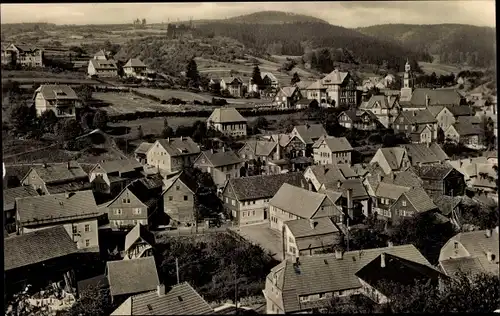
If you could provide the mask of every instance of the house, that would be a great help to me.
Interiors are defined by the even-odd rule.
[[[297,87],[292,86],[290,87],[282,87],[276,94],[274,98],[275,99],[275,103],[278,108],[285,109],[295,108],[296,103],[302,98],[302,95],[300,91]]]
[[[363,281],[355,274],[383,253],[407,260],[415,265],[417,264],[432,268],[426,258],[412,245],[401,245],[388,247],[345,252],[338,251],[334,254],[329,254],[301,257],[297,260],[288,258],[273,268],[266,278],[264,293],[268,314],[274,314],[316,312],[322,307],[327,307],[334,297],[342,298],[363,293]]]
[[[344,137],[324,136],[317,140],[313,145],[313,155],[315,164],[351,164],[351,154],[353,149],[347,139]]]
[[[406,149],[402,147],[388,147],[384,148],[379,148],[370,162],[370,165],[378,164],[383,171],[383,172],[387,174],[393,171],[401,171],[405,170],[411,166],[411,162],[408,153]]]
[[[434,202],[442,215],[449,219],[456,229],[460,230],[462,226],[463,221],[462,216],[469,206],[475,205],[480,206],[481,204],[466,196],[451,196],[443,195],[433,199]]]
[[[212,128],[226,135],[236,137],[247,136],[247,120],[234,108],[216,108],[207,120],[207,127],[208,129]]]
[[[214,182],[217,187],[222,187],[225,185],[226,181],[232,178],[239,178],[241,175],[241,167],[243,167],[243,162],[234,151],[227,150],[223,147],[221,151],[208,150],[201,153],[196,159],[194,163],[195,167],[200,169],[204,172],[210,173]]]
[[[259,160],[266,162],[272,160],[277,160],[281,158],[280,152],[280,148],[279,143],[274,141],[258,140],[248,140],[238,152],[238,155],[241,159],[249,161],[254,160]]]
[[[240,98],[243,97],[244,93],[243,88],[243,82],[241,78],[237,77],[223,77],[225,78],[221,78],[220,83],[221,91],[223,90],[227,90],[231,96]]]
[[[414,215],[431,211],[436,211],[438,208],[423,188],[415,187],[409,190],[402,192],[400,196],[392,203],[389,209],[390,213],[390,218],[393,223],[396,222],[405,217],[415,216]]]
[[[434,198],[444,195],[455,196],[461,196],[465,194],[465,184],[464,175],[450,165],[423,165],[421,166],[416,166],[412,167],[418,177],[423,180],[422,186],[429,195]]]
[[[285,257],[290,257],[294,258],[327,252],[343,242],[345,228],[339,228],[339,224],[335,223],[328,217],[321,217],[323,218],[311,219],[297,219],[284,222],[283,243],[283,248],[285,252]]]
[[[153,255],[153,247],[155,242],[155,238],[153,234],[148,231],[146,227],[139,223],[125,236],[124,256],[124,260],[129,260],[147,257]]]
[[[18,234],[23,234],[62,224],[74,242],[80,250],[87,252],[99,252],[98,225],[98,219],[101,219],[103,214],[98,211],[93,194],[91,190],[82,191],[20,198],[16,198],[16,222]]]
[[[200,148],[198,144],[193,141],[190,137],[184,137],[180,137],[174,138],[158,139],[149,149],[146,154],[147,164],[156,167],[158,171],[169,174],[179,172],[185,167],[191,166],[200,153]]]
[[[141,60],[140,60],[136,58],[132,58],[127,61],[127,63],[123,66],[123,70],[126,76],[136,77],[141,76],[146,76],[147,72],[146,73],[147,67]]]
[[[351,167],[347,164],[321,164],[319,165],[314,165],[309,167],[305,170],[304,175],[307,181],[311,182],[315,191],[318,192],[324,184],[334,182],[335,184],[339,180],[342,182],[348,179],[356,178],[358,176]]]
[[[436,164],[443,164],[449,161],[449,158],[440,146],[436,143],[428,143],[426,144],[407,144],[401,145],[406,151],[411,162],[413,166],[417,165]]]
[[[134,154],[135,159],[137,160],[142,164],[148,164],[147,157],[147,153],[149,150],[153,145],[152,143],[144,142],[143,142],[135,149]]]
[[[431,132],[431,139],[420,139],[420,136],[416,139],[411,139],[417,143],[429,143],[437,140],[437,121],[428,109],[422,110],[404,111],[399,114],[394,121],[393,126],[395,132],[404,133],[408,135],[415,133],[421,135],[424,127],[428,127]]]
[[[466,104],[466,100],[457,90],[453,89],[445,89],[447,88],[439,89],[417,88],[412,91],[410,102],[400,102],[403,111],[422,110],[428,107],[433,106],[448,106],[450,107],[464,105]]]
[[[357,85],[349,72],[341,72],[337,69],[336,69],[323,78],[315,82],[307,88],[307,98],[312,100],[313,99],[317,100],[320,105],[328,104],[328,106],[337,107],[355,107],[357,104]]]
[[[459,233],[450,239],[441,249],[439,259],[439,263],[440,267],[447,275],[451,277],[460,270],[466,273],[486,273],[499,276],[499,232],[498,225],[495,229],[491,229],[478,231],[464,232]]]
[[[151,176],[135,180],[128,185],[112,200],[104,205],[103,209],[107,212],[110,226],[114,230],[134,227],[138,223],[148,226],[152,224],[152,215],[158,210],[164,209],[160,197],[162,191],[163,181],[161,177],[156,174]]]
[[[394,120],[398,115],[400,111],[400,106],[398,96],[390,95],[372,95],[368,101],[364,102],[360,105],[359,109],[363,111],[368,111],[374,114],[377,118],[380,123],[386,128],[392,127]]]
[[[351,221],[356,221],[363,217],[360,215],[365,214],[367,217],[371,210],[370,197],[363,183],[362,179],[356,178],[351,178],[342,181],[340,180],[327,182],[322,185],[318,191],[318,192],[326,194],[331,201],[339,208],[342,210],[345,219],[349,217]]]
[[[130,260],[126,260],[108,261],[106,264],[106,274],[109,284],[109,288],[113,303],[119,304],[132,295],[149,292],[155,290],[160,283],[154,256],[152,256]]]
[[[90,189],[91,187],[87,173],[86,173],[76,161],[70,161],[66,163],[58,163],[38,165],[34,165],[24,177],[21,181],[22,185],[29,185],[41,195],[50,194],[55,194],[65,192],[71,192]]]
[[[436,269],[428,264],[415,262],[387,253],[382,253],[355,273],[362,285],[362,293],[376,303],[381,304],[390,302],[393,297],[400,295],[400,286],[413,286],[415,281],[423,284],[428,282],[435,286],[440,286],[441,280],[446,279],[446,276]]]
[[[368,194],[371,196],[372,213],[379,215],[383,219],[391,219],[392,217],[391,207],[400,197],[404,193],[413,189],[412,187],[398,185],[391,183],[383,182],[380,176],[377,177],[367,177],[364,182],[366,185]]]
[[[338,115],[338,119],[339,125],[349,129],[353,128],[361,130],[375,130],[381,125],[377,117],[373,112],[366,110],[347,110]]]
[[[291,142],[295,136],[306,146],[312,148],[313,144],[323,136],[328,136],[328,135],[322,124],[306,124],[304,125],[299,125],[295,126],[289,135],[289,142]],[[304,149],[304,150],[301,156],[308,156]]]
[[[24,291],[27,283],[43,288],[52,282],[61,281],[66,279],[74,281],[65,288],[70,292],[74,292],[72,288],[75,286],[73,270],[77,263],[77,247],[65,228],[61,225],[57,225],[52,227],[27,233],[21,235],[4,238],[4,273],[5,294],[12,294]]]
[[[184,282],[179,284],[168,287],[162,284],[158,285],[156,290],[141,294],[134,295],[126,299],[111,315],[121,316],[148,315],[204,315],[213,314],[214,310],[210,306],[193,288],[189,283]]]
[[[328,198],[326,194],[313,192],[306,189],[294,186],[285,182],[269,202],[270,218],[270,228],[282,232],[284,223],[289,220],[302,219],[315,219],[323,217],[333,217],[335,222],[340,222],[343,215],[341,210]]]
[[[93,56],[93,59],[102,61],[103,60],[108,60],[109,56],[110,57],[108,53],[101,49]]]
[[[126,160],[119,160],[103,161],[95,165],[89,172],[89,178],[93,191],[103,194],[113,195],[117,194],[133,180],[143,177],[141,171],[145,170],[139,162],[134,159],[128,159]]]
[[[466,105],[461,105],[457,106],[430,106],[427,108],[436,119],[441,130],[446,131],[450,126],[454,124],[462,117],[469,117],[474,115],[474,111],[470,107]]]
[[[38,196],[38,193],[30,186],[19,186],[21,187],[7,188],[3,189],[3,208],[4,228],[8,233],[12,233],[16,231],[16,225],[15,221],[16,217],[16,213],[15,204],[16,198],[22,198],[27,197]]]
[[[461,143],[467,146],[478,148],[482,146],[481,141],[482,136],[483,132],[480,127],[465,123],[455,123],[448,128],[445,132],[445,138],[452,141],[456,143]]]
[[[98,59],[94,58],[89,60],[87,72],[89,76],[106,77],[118,77],[118,68],[115,61],[113,60],[102,59]]]
[[[232,215],[235,224],[242,226],[249,224],[269,221],[269,201],[278,191],[284,183],[299,187],[307,188],[307,184],[305,179],[301,173],[297,172],[269,175],[261,175],[239,178],[229,179],[222,191],[222,198],[226,212]]]
[[[303,98],[296,101],[295,105],[297,109],[306,109],[310,107],[313,102],[318,102],[314,100],[310,100],[306,98]]]
[[[3,64],[20,65],[24,67],[44,67],[43,60],[44,62],[44,53],[43,49],[38,48],[23,44],[11,44],[3,50],[5,56],[2,63]]]
[[[74,90],[67,85],[46,85],[44,84],[36,89],[33,96],[33,100],[36,110],[37,115],[39,116],[44,112],[49,110],[54,112],[58,118],[76,118],[76,110],[81,104],[80,100]]]
[[[485,157],[478,157],[474,159],[473,158],[453,161],[449,162],[453,167],[463,174],[468,188],[476,191],[477,195],[484,195],[497,201],[498,201],[498,196],[497,191],[498,187],[497,183],[498,173],[495,169],[494,164],[488,162]]]
[[[269,72],[261,72],[261,74],[263,90],[268,90],[266,89],[273,90],[277,90],[279,87],[279,82],[275,75]]]
[[[181,172],[180,174],[171,179],[168,179],[162,194],[164,208],[164,212],[168,215],[171,220],[179,224],[195,224],[195,208],[194,201],[198,186],[195,180],[189,177],[185,172]]]

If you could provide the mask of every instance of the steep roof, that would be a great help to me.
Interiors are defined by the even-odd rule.
[[[285,182],[270,201],[269,204],[303,218],[311,218],[316,212],[325,199],[327,195],[314,192],[291,185]]]
[[[112,296],[131,294],[155,290],[159,284],[159,279],[156,265],[154,257],[147,257],[130,260],[107,261],[107,275],[109,282],[110,291]]]
[[[127,61],[127,63],[122,67],[147,67],[140,59],[134,58],[132,58]]]
[[[418,166],[413,166],[413,169],[418,176],[423,179],[439,181],[442,181],[448,174],[454,170],[454,168],[450,165],[428,165],[420,166],[416,165]]]
[[[386,183],[390,183],[401,186],[410,187],[422,187],[423,182],[421,178],[413,171],[415,170],[404,170],[406,171],[398,172],[392,172],[388,175],[383,177],[382,181]]]
[[[207,121],[215,123],[226,123],[241,122],[245,122],[247,121],[235,108],[229,107],[225,107],[227,108],[219,108],[215,109],[207,120]]]
[[[345,80],[349,74],[348,72],[341,72],[337,69],[336,69],[322,79],[321,80],[321,81],[323,85],[328,85],[332,84],[339,85],[343,84]]]
[[[437,121],[436,119],[429,110],[426,109],[424,110],[404,111],[399,114],[404,117],[405,117],[410,124],[417,124],[436,123]]]
[[[202,152],[202,153],[208,160],[212,165],[214,167],[224,166],[229,165],[236,164],[242,162],[242,160],[237,156],[235,152],[231,150],[219,151],[218,151],[207,150]]]
[[[178,138],[158,139],[157,141],[172,157],[184,155],[199,154],[200,152],[200,148],[197,143],[196,143],[189,137],[176,137]]]
[[[263,80],[266,76],[273,82],[278,82],[278,80],[275,76],[275,75],[269,72],[261,72],[261,77]]]
[[[348,178],[354,177],[358,176],[356,174],[348,164],[327,164],[325,165],[314,165],[308,167],[312,172],[315,176],[317,181],[321,184],[329,183],[331,182],[335,182],[338,180],[343,181]]]
[[[135,149],[134,153],[139,154],[146,154],[153,145],[152,143],[144,142],[143,142]]]
[[[42,85],[35,90],[34,97],[39,93],[47,100],[69,99],[74,100],[79,98],[76,93],[70,86],[66,85],[61,85],[55,84],[57,85]]]
[[[107,57],[105,52],[103,51],[105,50],[100,49],[102,50],[100,50],[93,56],[98,57]]]
[[[12,188],[7,188],[3,190],[3,202],[4,212],[8,210],[10,210],[14,209],[15,203],[16,198],[21,198],[25,197],[38,196],[38,193],[30,186],[22,186],[18,187]]]
[[[383,109],[392,109],[394,106],[396,102],[397,98],[393,96],[381,95],[372,95],[365,105],[360,108],[367,109],[371,109],[375,107],[375,105]]]
[[[402,145],[406,150],[410,159],[414,165],[420,163],[436,163],[443,162],[449,158],[444,152],[438,144],[434,144],[434,143],[429,146],[425,144],[408,144]]]
[[[291,173],[268,175],[261,175],[238,178],[232,178],[228,181],[227,186],[232,188],[238,200],[241,201],[259,199],[272,198],[278,191],[284,183],[299,187],[306,185],[306,181],[301,172],[292,172]]]
[[[35,170],[39,177],[47,184],[58,182],[64,182],[68,181],[85,179],[88,180],[88,176],[87,174],[76,161],[70,161],[68,169],[68,163],[58,163],[43,165],[37,165],[32,167],[33,170]]]
[[[58,222],[70,220],[76,218],[88,218],[100,216],[93,194],[91,190],[86,191],[80,191],[69,193],[63,193],[39,196],[20,198],[16,199],[17,210],[20,221],[23,225],[33,225]]]
[[[295,129],[297,133],[306,143],[307,144],[312,144],[314,143],[314,139],[318,139],[322,136],[328,135],[324,128],[322,124],[308,124],[304,125],[298,125],[294,127],[294,131]]]
[[[43,262],[52,259],[67,256],[78,251],[76,245],[63,226],[61,225],[22,234],[23,235],[9,237],[4,239],[4,270],[7,271]]]
[[[473,274],[484,271],[480,261],[477,257],[463,257],[461,258],[457,258],[440,261],[440,266],[443,271],[449,276],[453,276],[460,271],[469,274]]]
[[[124,251],[128,251],[133,244],[140,238],[141,238],[148,243],[148,244],[153,245],[155,241],[155,237],[152,233],[148,231],[146,227],[139,223],[126,235],[125,240],[125,244]]]
[[[135,295],[129,298],[110,315],[203,315],[212,314],[213,310],[210,306],[187,282],[184,282],[173,286],[164,294],[160,296],[156,291]]]
[[[224,77],[220,79],[223,80],[226,84],[227,85],[231,85],[235,80],[237,84],[243,84],[243,80],[239,77]]]
[[[124,188],[117,197],[108,203],[109,205],[119,198],[125,190],[128,190],[135,196],[144,204],[149,207],[153,206],[158,201],[159,195],[158,196],[152,192],[155,189],[160,189],[163,185],[163,181],[158,179],[153,180],[151,184],[146,178],[141,178],[143,179],[138,179],[132,182]]]
[[[117,66],[115,61],[113,60],[107,60],[95,59],[91,59],[90,58],[89,63],[91,63],[96,70],[117,70]]]
[[[417,212],[421,213],[436,209],[437,207],[429,196],[423,188],[416,187],[403,193],[402,195],[405,195],[409,202],[413,205]]]
[[[313,148],[318,148],[321,144],[324,141],[328,147],[332,152],[352,151],[353,149],[348,141],[345,137],[324,136],[319,139],[314,143]]]
[[[482,134],[481,130],[479,127],[469,123],[463,123],[459,122],[454,124],[453,127],[457,132],[460,136],[465,136],[478,135]]]
[[[381,197],[388,198],[395,200],[396,200],[404,193],[412,189],[413,188],[382,182],[380,182],[377,187],[375,193],[377,197]]]
[[[194,179],[190,176],[184,171],[181,172],[181,173],[171,179],[167,180],[168,182],[166,183],[164,193],[178,181],[182,182],[194,194],[197,192],[198,186],[195,179]]]
[[[429,106],[438,105],[460,105],[462,97],[455,89],[435,89],[421,88],[417,88],[413,91],[410,103],[413,105],[426,106],[426,96],[430,97],[429,98]]]
[[[472,116],[475,114],[473,109],[470,106],[466,105],[458,105],[454,106],[447,106],[447,108],[455,117],[466,116]]]
[[[427,107],[427,109],[435,118],[445,107],[446,106],[441,106],[437,105],[439,106],[431,106]]]
[[[314,82],[307,87],[306,90],[315,90],[326,89],[326,87],[322,84],[322,80],[321,79]]]
[[[284,223],[289,229],[295,238],[299,238],[315,236],[328,234],[332,234],[340,231],[329,217],[325,217],[312,220],[308,219],[300,219],[288,221]],[[311,227],[313,224],[314,228]]]
[[[282,87],[281,90],[286,97],[292,97],[294,93],[298,88],[294,86],[290,86],[286,87]]]
[[[388,147],[386,148],[380,148],[379,150],[385,158],[391,169],[398,169],[401,167],[404,156],[406,152],[405,148],[397,147]]]
[[[110,173],[121,172],[121,173],[130,172],[140,169],[144,168],[143,167],[138,161],[132,158],[128,159],[114,160],[111,160],[100,162],[95,166],[99,165],[106,173]]]
[[[272,282],[276,276],[276,285],[282,292],[282,300],[276,301],[286,313],[295,312],[308,307],[308,303],[300,301],[299,296],[361,288],[361,284],[355,273],[382,253],[390,254],[402,258],[425,265],[430,266],[430,264],[416,248],[412,245],[402,245],[398,246],[352,251],[344,253],[342,259],[336,259],[335,254],[329,254],[300,257],[298,266],[290,259],[285,260],[273,268],[267,277]]]
[[[253,140],[249,140],[247,141],[246,142],[246,146],[252,149],[254,155],[259,156],[269,156],[279,143],[273,141]]]

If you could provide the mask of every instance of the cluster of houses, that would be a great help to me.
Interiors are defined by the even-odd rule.
[[[95,76],[103,78],[115,78],[119,76],[119,67],[116,61],[112,57],[110,53],[103,50],[101,50],[95,54],[93,58],[89,60],[87,72],[90,77]],[[131,77],[135,78],[144,79],[148,78],[148,74],[154,73],[139,59],[137,58],[130,58],[122,67],[124,75],[127,77]]]
[[[44,55],[44,50],[39,48],[28,45],[22,44],[11,44],[7,46],[2,45],[1,50],[1,65],[20,65],[24,67],[44,67],[43,59]]]

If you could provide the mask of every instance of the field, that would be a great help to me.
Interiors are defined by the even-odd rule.
[[[418,64],[424,72],[426,74],[432,74],[432,72],[435,72],[437,76],[444,75],[449,75],[450,73],[457,74],[461,71],[464,70],[468,70],[473,69],[473,67],[463,66],[458,66],[442,64],[437,63],[419,62]]]

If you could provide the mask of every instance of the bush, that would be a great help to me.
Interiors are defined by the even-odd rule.
[[[217,98],[212,98],[212,105],[219,106],[224,106],[228,104],[227,101],[228,100]]]

